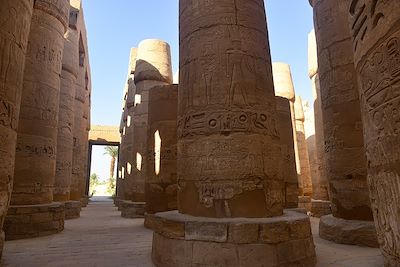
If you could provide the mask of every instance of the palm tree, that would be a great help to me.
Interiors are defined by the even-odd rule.
[[[114,172],[116,160],[118,156],[118,147],[116,146],[106,146],[104,155],[107,155],[111,157],[110,166],[110,187],[112,188],[116,187],[114,185]]]

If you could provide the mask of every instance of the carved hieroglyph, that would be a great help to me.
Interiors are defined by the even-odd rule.
[[[294,141],[292,120],[291,116],[290,101],[285,98],[276,96],[277,121],[277,125],[280,135],[281,146],[283,165],[282,170],[282,174],[285,184],[285,208],[298,208],[298,199],[299,191],[296,167],[294,147]]]
[[[300,96],[296,96],[296,100],[294,105],[295,117],[296,133],[297,145],[298,163],[297,170],[299,185],[300,196],[312,196],[312,186],[310,164],[308,154],[308,150],[306,138],[304,122],[305,122],[305,117],[303,108],[303,104],[302,100]]]
[[[314,18],[318,49],[318,61],[324,130],[326,165],[326,175],[328,176],[333,216],[349,220],[372,220],[372,216],[366,178],[366,163],[363,139],[360,105],[358,94],[356,73],[354,66],[350,31],[347,23],[348,5],[348,0],[333,1],[327,0],[315,0],[314,5]]]
[[[14,174],[14,164],[18,121],[18,117],[20,106],[25,59],[32,14],[33,4],[33,0],[7,0],[1,2],[0,11],[0,229],[2,229],[4,218],[6,214],[11,194],[12,185]]]
[[[149,91],[148,139],[148,150],[147,175],[145,191],[146,201],[146,212],[151,214],[153,213],[173,210],[177,210],[177,125],[178,85],[166,85],[154,87]]]
[[[34,4],[34,8],[27,52],[22,95],[21,108],[16,151],[14,188],[11,201],[11,205],[26,205],[51,203],[53,199],[53,191],[56,161],[57,134],[60,86],[60,78],[64,45],[64,34],[68,26],[69,4],[67,0],[52,1],[48,0],[37,0]]]
[[[242,1],[223,0],[219,1],[180,1],[180,69],[178,131],[178,202],[180,213],[208,217],[260,217],[281,215],[284,204],[283,192],[284,186],[279,164],[281,155],[279,136],[275,116],[276,112],[269,45],[266,24],[264,2],[260,0],[252,1]]]
[[[145,185],[147,165],[147,140],[148,118],[149,91],[153,87],[159,85],[167,85],[172,83],[172,72],[170,46],[164,41],[153,39],[141,41],[138,47],[138,51],[136,63],[135,80],[136,90],[135,99],[137,98],[136,104],[133,108],[133,130],[134,134],[133,145],[133,150],[134,160],[132,168],[132,172],[134,179],[132,190],[133,202],[145,202]]]
[[[322,114],[321,97],[320,84],[318,70],[318,54],[316,40],[315,31],[312,31],[309,35],[308,48],[309,76],[312,82],[312,89],[314,101],[314,105],[313,107],[314,111],[315,129],[315,144],[316,170],[316,176],[312,177],[313,189],[313,199],[318,200],[329,201],[328,186],[328,181],[326,175],[325,162],[324,139],[324,135]]]
[[[57,147],[57,155],[56,170],[54,190],[54,201],[68,201],[70,197],[70,191],[72,172],[73,146],[74,106],[76,86],[76,82],[79,68],[79,37],[75,22],[74,21],[76,13],[72,6],[70,14],[69,27],[65,36],[62,70],[61,75],[60,100],[59,111]]]
[[[385,258],[386,266],[400,266],[400,152],[400,128],[399,124],[400,92],[400,1],[385,1],[359,0],[351,2],[350,11],[350,19],[356,68],[358,76],[359,88],[364,126],[364,134],[368,165],[368,182],[371,196],[372,208],[377,229],[379,242]]]

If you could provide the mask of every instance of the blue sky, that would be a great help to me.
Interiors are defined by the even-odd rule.
[[[119,124],[123,88],[126,80],[130,48],[136,46],[141,40],[149,38],[157,38],[165,40],[171,45],[174,73],[178,66],[178,0],[83,0],[89,40],[89,51],[92,74],[93,91],[92,96],[92,124],[115,125]],[[266,5],[272,55],[273,61],[281,61],[291,64],[293,76],[297,93],[307,100],[312,100],[311,84],[307,75],[307,36],[312,27],[312,10],[307,0],[266,0]]]

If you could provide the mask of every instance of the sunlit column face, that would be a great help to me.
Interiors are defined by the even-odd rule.
[[[127,172],[129,176],[132,172],[132,164],[128,162],[127,165]]]
[[[155,174],[158,175],[160,174],[161,155],[161,141],[160,132],[157,130],[154,135],[155,139],[155,145],[154,149],[155,153]]]
[[[141,104],[141,95],[137,94],[136,93],[135,98],[134,106],[136,106],[140,104]]]
[[[121,178],[124,179],[125,179],[125,167],[122,167],[122,173]]]
[[[129,128],[131,125],[132,119],[131,115],[128,115],[127,118],[127,127]]]
[[[141,171],[142,167],[142,161],[143,159],[141,154],[139,153],[137,153],[136,156],[136,167],[138,171]]]

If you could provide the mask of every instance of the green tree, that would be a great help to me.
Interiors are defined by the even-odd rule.
[[[96,173],[92,173],[94,174],[91,174],[90,179],[90,188],[92,192],[91,195],[94,195],[96,191],[96,187],[99,183],[99,178],[97,174]]]
[[[115,181],[114,172],[115,168],[116,160],[118,156],[119,151],[117,146],[106,146],[105,149],[104,155],[106,155],[110,156],[111,159],[110,164],[110,171],[109,186],[111,190],[114,190],[115,188]]]

